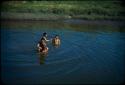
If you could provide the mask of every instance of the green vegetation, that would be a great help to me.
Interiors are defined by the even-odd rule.
[[[47,17],[51,17],[49,18],[52,19],[52,17],[58,19],[60,15],[61,18],[72,18],[87,19],[91,20],[102,19],[119,20],[125,20],[125,14],[124,7],[120,5],[123,3],[120,1],[7,1],[2,3],[2,12],[4,13],[8,13],[8,16],[9,17],[12,13],[16,16],[12,16],[17,18],[15,13],[18,13],[18,17],[19,17],[19,13],[22,14],[26,13],[23,16],[29,18],[28,14],[29,15],[31,20],[32,15],[34,19],[35,19],[34,15],[35,17],[36,15],[36,19],[42,19]],[[3,17],[6,17],[5,15],[3,13]],[[20,18],[23,18],[22,15]],[[10,12],[11,14],[9,15]]]

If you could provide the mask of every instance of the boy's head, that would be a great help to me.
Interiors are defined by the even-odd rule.
[[[59,38],[59,35],[55,35],[55,38]]]
[[[45,32],[44,31],[43,36],[47,37],[47,33]]]

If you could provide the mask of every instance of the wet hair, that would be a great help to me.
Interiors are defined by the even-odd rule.
[[[59,37],[59,35],[55,35],[55,37]]]
[[[43,36],[46,36],[48,34],[45,32],[44,31]]]
[[[55,35],[56,38],[58,36],[59,38],[59,35]]]

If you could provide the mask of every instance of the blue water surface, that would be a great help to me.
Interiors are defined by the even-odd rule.
[[[80,31],[61,29],[60,28],[52,29],[51,29],[43,27],[41,29],[33,28],[26,28],[28,29],[20,28],[1,28],[1,60],[2,68],[1,66],[2,75],[2,79],[3,83],[8,84],[62,84],[119,84],[123,83],[124,79],[125,71],[124,66],[125,46],[124,48],[125,42],[125,32],[117,32],[119,31],[112,32],[98,31],[90,32]],[[61,45],[57,48],[53,47],[50,41],[47,44],[48,48],[49,46],[49,50],[48,55],[44,57],[40,56],[38,52],[36,47],[39,40],[40,39],[43,32],[47,32],[48,34],[48,39],[52,38],[55,34],[59,34],[61,41]]]

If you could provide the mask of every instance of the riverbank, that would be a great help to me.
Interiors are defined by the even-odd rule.
[[[63,15],[51,14],[35,13],[17,13],[7,12],[3,12],[1,13],[1,17],[2,19],[13,20],[53,20],[66,19],[70,19],[71,17],[67,15]]]
[[[108,17],[110,16],[105,16],[91,15],[77,15],[73,16],[61,14],[60,15],[58,14],[52,14],[54,13],[49,14],[37,13],[16,13],[12,12],[14,13],[10,12],[1,12],[1,19],[8,20],[60,20],[71,19],[75,19],[90,20],[125,20],[125,17],[124,16],[110,17],[112,16]]]
[[[2,3],[1,16],[2,19],[11,19],[28,20],[53,20],[70,19],[75,19],[92,20],[125,20],[125,13],[124,8],[121,1],[7,1]]]

